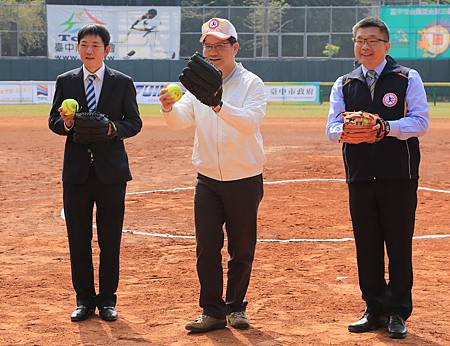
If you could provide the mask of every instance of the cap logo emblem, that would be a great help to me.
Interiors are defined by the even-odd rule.
[[[220,24],[218,20],[216,19],[211,19],[208,25],[210,29],[214,29],[218,27]]]

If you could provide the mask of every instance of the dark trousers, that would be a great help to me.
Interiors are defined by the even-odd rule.
[[[200,305],[203,309],[204,314],[217,318],[224,318],[229,312],[245,311],[246,305],[245,296],[248,288],[255,251],[257,226],[257,211],[263,196],[263,180],[262,175],[233,181],[220,181],[198,174],[194,202],[196,236],[197,270],[200,283]],[[223,225],[227,232],[229,258],[228,262],[226,303],[223,299],[223,275],[221,249],[224,243]]]
[[[69,244],[73,287],[76,292],[77,305],[81,304],[93,307],[116,306],[116,292],[119,280],[119,263],[120,247],[124,214],[124,203],[126,187],[126,183],[112,184],[102,184],[95,175],[93,167],[91,168],[89,178],[85,184],[63,184],[63,194],[64,208]],[[100,251],[99,276],[99,294],[96,295],[94,283],[94,274],[92,256],[92,232],[93,210],[94,202],[96,206],[96,220],[97,234]]]
[[[417,180],[397,180],[395,181],[376,181],[348,184],[349,192],[349,201],[356,246],[359,280],[360,289],[368,311],[376,313],[393,314],[398,314],[406,320],[412,313],[412,297],[411,293],[413,282],[412,255],[412,239],[414,231],[415,217],[417,202]],[[389,261],[389,284],[385,279],[384,248],[385,244]]]

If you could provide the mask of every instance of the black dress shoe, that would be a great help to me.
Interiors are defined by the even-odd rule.
[[[106,321],[113,321],[117,320],[118,316],[117,310],[112,306],[108,306],[110,307],[105,307],[99,308],[100,313],[99,313],[101,318]]]
[[[390,338],[401,339],[406,337],[407,335],[407,329],[406,324],[404,320],[401,316],[397,315],[391,315],[389,318],[388,329],[388,333]]]
[[[387,325],[388,321],[387,317],[377,314],[366,312],[361,318],[361,319],[349,325],[348,328],[349,332],[357,333],[361,333],[370,331],[378,329]]]
[[[92,308],[84,305],[80,305],[72,312],[71,317],[71,321],[76,322],[82,321],[85,320],[95,313],[95,308]]]

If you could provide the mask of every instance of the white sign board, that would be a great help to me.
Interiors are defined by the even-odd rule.
[[[267,96],[269,102],[288,102],[311,103],[320,103],[320,83],[316,82],[310,82],[312,83],[304,82],[305,83],[300,82],[296,83],[292,82],[291,83],[287,82],[286,83],[280,82],[269,82],[265,84]]]
[[[0,104],[18,104],[22,103],[35,104],[42,103],[51,104],[53,99],[55,82],[41,81],[19,81],[17,82],[0,82]],[[297,85],[280,83],[267,83],[265,85],[268,102],[284,102],[319,103],[320,83],[306,83]],[[136,88],[138,104],[159,104],[159,94],[161,89],[168,83],[164,82],[134,82]],[[184,87],[178,82],[184,93]]]

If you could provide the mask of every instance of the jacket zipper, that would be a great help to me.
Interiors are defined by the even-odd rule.
[[[411,172],[411,160],[409,146],[407,140],[405,140],[406,148],[407,148],[408,158],[408,168],[409,178],[412,179]]]
[[[346,172],[347,178],[350,178],[350,172],[347,160],[347,143],[345,143],[343,144],[344,158],[344,163],[346,168]]]
[[[223,180],[220,164],[220,153],[219,142],[220,138],[219,127],[219,119],[217,115],[215,113],[216,121],[217,127],[216,125],[217,131],[217,146],[216,144],[217,152],[217,163],[218,171],[220,176],[220,180]]]

